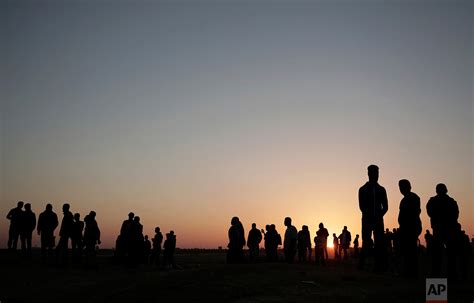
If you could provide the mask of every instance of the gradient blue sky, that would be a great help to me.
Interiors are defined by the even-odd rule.
[[[275,223],[282,233],[284,215],[292,216],[298,228],[307,223],[312,233],[321,220],[337,234],[347,224],[354,235],[360,232],[360,215],[357,202],[357,190],[366,180],[366,165],[373,163],[380,165],[380,183],[388,189],[390,210],[386,217],[386,226],[395,228],[399,202],[398,179],[408,178],[422,199],[422,218],[425,229],[430,226],[424,207],[438,182],[444,182],[461,208],[461,222],[471,236],[474,232],[473,193],[473,1],[250,1],[4,1],[0,6],[6,25],[1,53],[1,213],[3,217],[20,200],[31,202],[38,215],[50,201],[59,215],[62,202],[71,202],[73,212],[84,214],[96,209],[106,248],[112,246],[122,220],[131,209],[140,216],[149,236],[156,225],[167,231],[174,228],[180,247],[214,247],[227,245],[226,233],[233,215],[239,216],[248,231],[250,223]],[[8,220],[0,219],[0,247],[6,243]]]

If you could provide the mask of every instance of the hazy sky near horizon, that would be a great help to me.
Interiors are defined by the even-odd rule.
[[[69,202],[74,213],[96,210],[105,248],[113,246],[122,221],[131,210],[140,216],[149,237],[156,226],[177,232],[178,247],[226,247],[231,216],[239,216],[247,233],[251,223],[276,223],[279,232],[284,233],[283,218],[290,215],[297,227],[308,224],[313,235],[319,221],[338,234],[346,224],[354,235],[360,232],[360,213],[357,200],[357,189],[366,182],[366,167],[373,162],[380,166],[380,182],[388,191],[389,211],[385,218],[386,227],[396,227],[400,197],[397,180],[407,178],[421,198],[423,228],[430,228],[425,206],[439,182],[447,183],[449,194],[459,202],[461,223],[472,237],[474,233],[473,196],[473,1],[222,1],[9,1],[0,3],[7,24],[1,59],[1,160],[0,247],[6,246],[8,222],[4,217],[19,199],[32,204],[37,216],[50,201],[60,217],[61,203]]]

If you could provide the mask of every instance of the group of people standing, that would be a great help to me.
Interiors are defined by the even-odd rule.
[[[57,244],[54,232],[59,225],[58,216],[53,210],[53,206],[49,202],[36,221],[36,216],[31,207],[31,203],[26,203],[19,201],[16,207],[10,210],[7,216],[10,222],[8,245],[8,250],[17,250],[18,238],[20,238],[22,255],[26,257],[31,257],[32,236],[35,229],[40,237],[41,245],[41,256],[43,261],[45,261],[54,254],[60,263],[66,263],[68,258],[68,244],[70,240],[74,262],[81,262],[83,254],[86,258],[86,263],[90,263],[90,258],[95,256],[96,249],[96,245],[101,243],[100,238],[100,231],[96,219],[96,213],[92,211],[84,217],[84,221],[82,221],[79,213],[73,214],[70,210],[70,205],[66,203],[62,205],[63,217],[60,227],[59,234],[59,240]]]
[[[431,277],[442,277],[443,255],[447,254],[447,265],[448,271],[447,276],[453,279],[457,278],[457,265],[460,255],[463,251],[463,243],[469,240],[468,236],[464,233],[458,221],[459,211],[457,202],[447,194],[448,190],[445,184],[436,184],[436,196],[430,198],[426,205],[426,211],[430,218],[433,235],[431,246],[432,254]],[[359,190],[359,207],[362,213],[362,248],[359,260],[358,269],[364,269],[367,256],[373,255],[375,260],[374,267],[374,272],[384,272],[388,269],[387,254],[387,242],[391,240],[384,233],[384,223],[383,218],[388,210],[388,200],[385,188],[378,183],[379,167],[371,164],[368,168],[368,181]],[[399,206],[397,237],[401,256],[403,260],[403,275],[409,277],[416,277],[418,273],[419,237],[422,231],[422,224],[420,219],[421,207],[420,197],[412,191],[411,183],[407,179],[403,179],[398,182],[399,191],[403,196]]]
[[[359,206],[362,216],[362,247],[359,251],[359,234],[353,241],[353,256],[359,258],[358,269],[362,270],[366,268],[366,260],[369,256],[374,258],[373,271],[380,273],[388,270],[389,247],[395,241],[393,237],[396,233],[397,254],[401,256],[403,266],[402,274],[407,277],[414,277],[418,276],[419,237],[422,231],[422,224],[420,219],[421,207],[420,197],[412,191],[411,184],[407,179],[400,180],[398,184],[400,192],[403,196],[399,206],[399,213],[398,218],[399,228],[394,229],[394,233],[384,233],[384,216],[388,210],[388,200],[385,188],[378,183],[379,167],[371,164],[368,168],[368,181],[358,190]],[[447,254],[448,276],[453,278],[457,276],[457,266],[458,260],[465,260],[470,252],[469,238],[458,223],[459,209],[456,201],[448,195],[447,186],[439,183],[436,187],[436,196],[430,198],[426,206],[427,213],[431,220],[431,227],[433,231],[426,240],[432,260],[432,277],[438,277],[442,276],[443,255]],[[249,261],[254,263],[259,252],[259,245],[263,238],[266,256],[268,261],[278,261],[278,246],[283,245],[284,258],[286,262],[293,263],[297,252],[300,263],[311,259],[312,249],[308,226],[303,225],[299,233],[293,225],[290,217],[286,217],[283,222],[286,227],[283,242],[274,224],[266,225],[265,230],[259,231],[254,222],[248,236],[247,245],[249,249]],[[246,244],[243,225],[237,216],[231,219],[231,226],[228,233],[229,241],[227,259],[227,263],[241,263],[245,261],[243,249]],[[333,234],[334,258],[339,259],[348,259],[348,251],[353,237],[345,225],[340,235]],[[315,262],[323,265],[328,257],[327,249],[328,231],[321,222],[314,241]],[[458,258],[460,254],[466,258]]]
[[[400,203],[398,219],[399,227],[394,233],[384,233],[384,217],[388,210],[388,200],[385,188],[378,183],[380,169],[375,165],[369,165],[368,170],[368,180],[358,191],[359,208],[362,214],[362,248],[359,253],[359,234],[354,240],[354,256],[359,258],[358,269],[366,269],[366,260],[369,256],[374,258],[374,272],[385,272],[388,268],[388,249],[396,239],[397,248],[403,260],[403,274],[408,277],[416,277],[418,272],[419,239],[422,229],[420,217],[421,209],[420,197],[412,191],[411,183],[404,178],[398,182],[399,190],[403,197]],[[37,221],[30,203],[19,201],[16,207],[9,211],[7,217],[10,221],[8,250],[16,250],[20,238],[22,254],[27,257],[31,256],[32,235],[35,229],[41,238],[41,255],[44,260],[55,253],[58,262],[66,263],[68,258],[68,244],[71,240],[73,260],[80,263],[86,255],[86,262],[95,255],[97,245],[101,243],[100,232],[96,219],[96,213],[92,210],[82,221],[79,212],[73,215],[67,202],[62,206],[63,218],[60,226],[58,242],[56,246],[54,233],[59,224],[58,218],[51,204],[47,204],[45,209],[39,216]],[[436,187],[436,196],[430,198],[426,205],[426,210],[431,221],[432,235],[428,229],[425,237],[429,254],[432,256],[432,277],[442,277],[443,255],[447,255],[448,277],[456,278],[457,274],[457,264],[461,253],[466,261],[470,256],[469,238],[458,223],[459,211],[457,202],[449,194],[445,184],[440,183]],[[304,225],[298,232],[290,217],[284,218],[285,232],[283,241],[274,224],[265,225],[265,230],[259,230],[254,222],[246,240],[243,226],[238,217],[233,217],[228,233],[229,240],[227,258],[227,263],[242,263],[245,259],[243,249],[246,243],[249,249],[249,262],[256,262],[260,250],[259,245],[263,239],[267,260],[271,262],[278,260],[278,246],[283,245],[285,262],[293,263],[297,254],[300,263],[312,258],[312,246],[308,226]],[[116,243],[116,256],[119,261],[130,264],[144,263],[159,267],[163,238],[159,227],[155,227],[155,234],[150,243],[147,235],[143,236],[143,227],[138,216],[131,212],[127,220],[123,221]],[[324,264],[328,256],[327,249],[328,231],[321,222],[314,238],[315,258],[316,264]],[[348,259],[348,251],[353,237],[345,225],[340,235],[333,234],[334,253],[336,258]],[[176,247],[176,235],[171,230],[167,235],[163,245],[164,253],[162,265],[175,268],[174,254]]]
[[[265,230],[257,228],[256,223],[252,223],[246,242],[244,228],[238,217],[232,217],[231,224],[228,233],[229,240],[227,258],[227,263],[242,263],[246,261],[244,254],[244,247],[247,243],[248,251],[248,261],[252,263],[256,262],[260,251],[260,244],[263,239],[264,243],[264,248],[267,261],[274,262],[279,260],[278,253],[278,247],[283,245],[284,259],[286,263],[293,263],[297,255],[298,262],[306,262],[312,259],[312,246],[310,232],[307,225],[303,225],[300,231],[293,225],[291,217],[287,217],[283,220],[286,227],[283,242],[281,235],[277,232],[275,224],[269,224],[265,226]],[[325,264],[324,260],[328,259],[327,244],[329,233],[321,222],[314,238],[315,260],[317,264]],[[338,258],[344,252],[344,258],[347,259],[347,251],[350,247],[351,235],[345,225],[341,233],[338,238],[333,234],[335,238],[334,242],[335,246],[335,258]],[[358,234],[356,239],[358,242]]]
[[[169,267],[176,268],[174,254],[176,247],[176,236],[172,230],[166,234],[166,238],[163,245],[164,251],[163,262],[160,261],[162,248],[163,236],[159,227],[155,227],[155,234],[150,242],[148,235],[143,236],[143,226],[140,222],[140,217],[135,215],[132,211],[128,215],[128,219],[124,220],[121,226],[120,232],[117,238],[116,243],[115,257],[119,263],[131,265],[148,264],[156,268],[162,267]]]

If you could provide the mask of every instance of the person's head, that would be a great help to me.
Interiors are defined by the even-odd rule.
[[[426,233],[429,234],[430,234],[430,232],[427,228]]]
[[[24,203],[25,210],[27,211],[31,211],[31,204],[30,203],[26,203],[25,205]]]
[[[148,240],[149,236],[148,238],[148,235],[145,235],[144,239],[147,240]]]
[[[20,209],[23,208],[24,202],[22,201],[18,201],[17,203],[17,207]]]
[[[322,222],[320,223],[319,224],[319,228],[322,228],[320,229],[324,228],[324,224]]]
[[[90,211],[89,215],[91,218],[95,218],[96,216],[96,212],[94,211]]]
[[[271,230],[276,231],[276,227],[275,224],[271,224],[270,226]]]
[[[128,215],[129,220],[132,220],[134,217],[135,216],[133,212],[130,212]]]
[[[401,194],[405,196],[411,192],[411,186],[410,182],[406,179],[401,179],[403,180],[399,180],[399,189]]]
[[[359,234],[356,234],[356,238],[359,238]]]
[[[136,216],[133,218],[134,222],[139,223],[140,221],[140,217],[138,216]]]
[[[343,229],[345,232],[347,230],[347,226],[344,226]]]
[[[64,203],[66,204],[63,204],[62,208],[63,212],[68,212],[70,208],[70,205],[68,203]]]
[[[393,233],[396,233],[397,231],[396,227],[395,229],[394,227],[392,230]]]
[[[256,223],[252,223],[252,229],[256,229]]]
[[[74,216],[75,221],[79,221],[80,219],[80,214],[79,213],[75,213]]]
[[[286,226],[290,226],[292,221],[290,217],[286,217],[284,220],[284,225]]]
[[[53,210],[53,206],[49,203],[48,203],[45,208],[45,210],[50,211],[52,211]]]
[[[440,184],[437,184],[436,189],[436,193],[439,195],[446,195],[448,192],[446,185],[442,183],[438,183]]]
[[[302,228],[302,230],[307,231],[308,231],[308,226],[307,225],[303,225]]]
[[[333,233],[333,237],[336,237],[336,235],[337,234]]]
[[[160,231],[160,227],[155,227],[155,233],[159,233]]]
[[[237,225],[239,222],[239,218],[237,217],[233,217],[231,220],[231,225]]]
[[[388,233],[390,232],[389,228],[386,228],[385,232],[386,230],[386,233]]]
[[[371,165],[369,165],[367,169],[368,169],[368,174],[369,182],[374,183],[375,183],[378,181],[379,175],[379,167],[373,164]]]

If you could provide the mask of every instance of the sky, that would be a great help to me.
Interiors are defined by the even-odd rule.
[[[437,183],[443,182],[460,207],[460,222],[470,237],[474,237],[473,184],[473,1],[95,1],[4,1],[0,4],[2,45],[0,51],[0,119],[0,247],[6,247],[9,221],[4,217],[19,199],[30,203],[37,216],[49,201],[61,219],[61,204],[70,202],[72,211],[84,215],[95,209],[104,247],[113,247],[121,224],[131,210],[141,218],[145,233],[152,237],[155,225],[165,232],[175,230],[178,248],[209,248],[226,247],[231,218],[238,215],[247,233],[253,221],[262,229],[266,223],[275,223],[279,232],[284,234],[283,217],[290,216],[298,229],[307,224],[313,236],[319,222],[338,235],[345,224],[355,236],[361,229],[357,191],[367,180],[367,165],[376,163],[380,168],[380,182],[388,191],[389,210],[385,217],[385,227],[396,228],[400,199],[397,181],[406,177],[421,200],[423,229],[430,228],[425,206]],[[35,235],[33,243],[38,246],[39,238]]]

